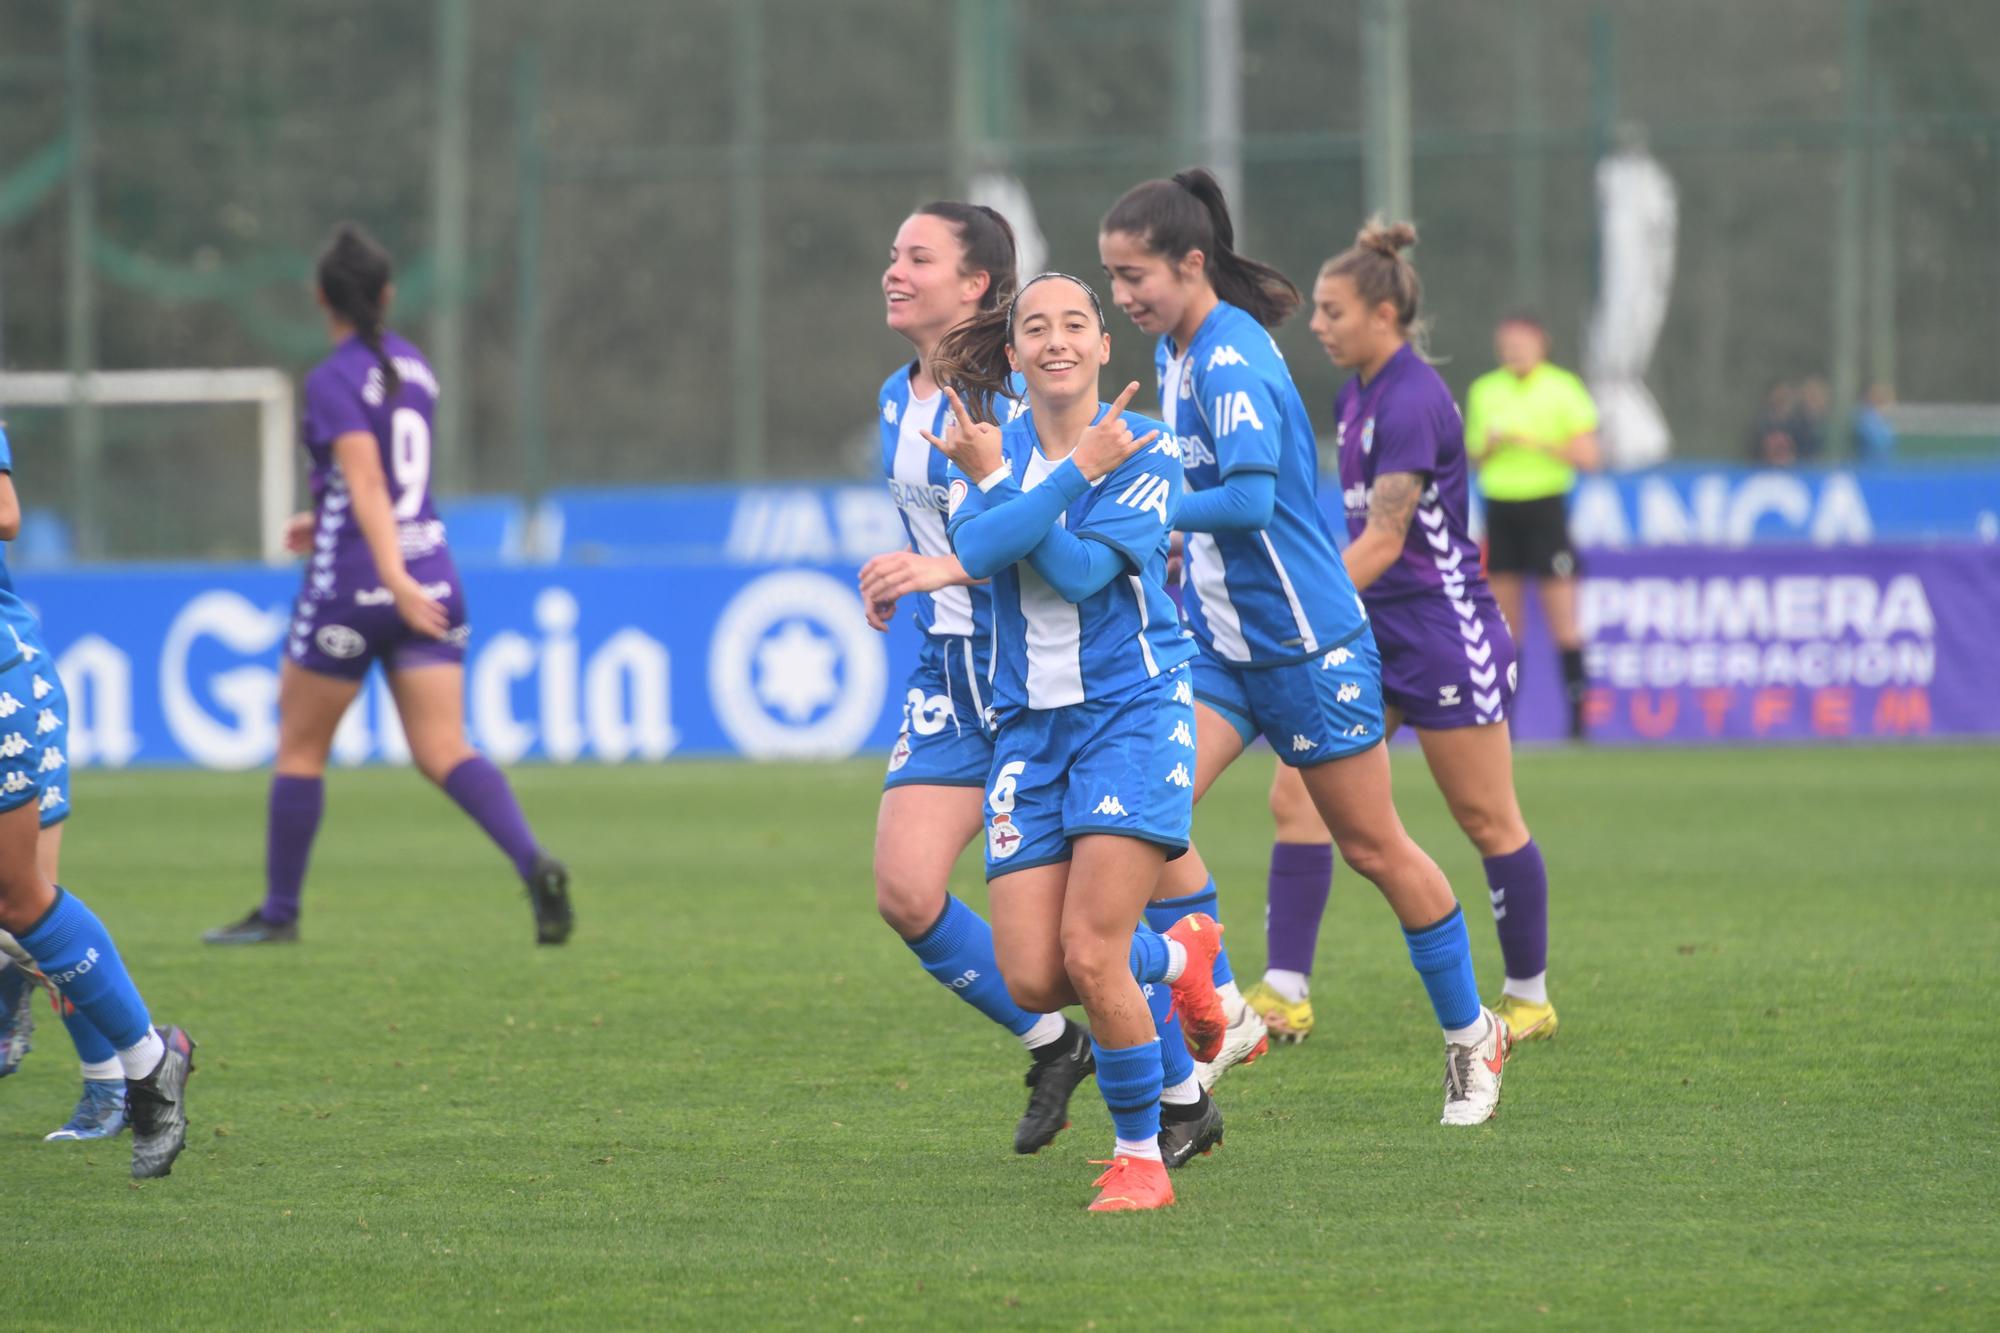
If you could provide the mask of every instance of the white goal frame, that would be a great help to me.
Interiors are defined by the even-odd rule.
[[[0,407],[70,407],[84,402],[107,406],[185,405],[248,403],[258,409],[259,470],[258,477],[260,545],[265,562],[277,564],[288,560],[284,545],[285,524],[293,508],[296,482],[296,431],[295,394],[290,376],[274,368],[231,368],[227,369],[162,369],[95,371],[77,377],[65,372],[0,372]]]

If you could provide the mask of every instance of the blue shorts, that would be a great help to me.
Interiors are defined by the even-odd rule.
[[[974,642],[969,638],[940,638],[927,645],[923,658],[905,682],[902,726],[888,762],[883,789],[909,785],[984,787],[993,755],[992,725],[989,717],[990,681],[979,676]]]
[[[66,693],[47,649],[37,638],[22,639],[23,659],[0,673],[0,813],[14,810],[32,800],[38,803],[42,828],[61,822],[70,811],[66,773],[69,714]]]
[[[986,871],[988,879],[1070,858],[1073,837],[1100,832],[1138,838],[1167,847],[1170,859],[1186,852],[1191,828],[1193,775],[1196,759],[1191,681],[1184,664],[1112,698],[1047,710],[1016,709],[998,728],[985,804],[987,823]]]
[[[1247,745],[1262,733],[1282,761],[1296,769],[1347,757],[1380,743],[1385,736],[1380,660],[1372,631],[1366,627],[1345,645],[1297,663],[1245,669],[1222,661],[1204,649],[1194,661],[1195,697],[1231,723]]]

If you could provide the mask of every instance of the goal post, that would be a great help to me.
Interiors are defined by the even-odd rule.
[[[66,372],[0,372],[0,411],[7,407],[63,408],[86,402],[104,406],[178,406],[241,403],[255,406],[258,413],[259,466],[258,479],[260,548],[266,562],[285,562],[284,528],[294,503],[296,480],[296,422],[294,390],[290,376],[274,368],[233,368],[225,369],[154,369],[99,371],[74,376]]]

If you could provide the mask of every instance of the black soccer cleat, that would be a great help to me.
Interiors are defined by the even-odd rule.
[[[1203,1090],[1195,1103],[1180,1105],[1161,1103],[1161,1127],[1158,1138],[1162,1159],[1168,1169],[1176,1169],[1198,1154],[1206,1154],[1222,1142],[1224,1133],[1223,1118],[1218,1105],[1207,1091]]]
[[[1028,1105],[1016,1128],[1015,1152],[1030,1156],[1050,1144],[1068,1124],[1068,1106],[1075,1089],[1096,1070],[1089,1030],[1065,1018],[1065,1034],[1055,1042],[1033,1051],[1034,1061],[1024,1079],[1031,1091]]]
[[[253,910],[240,921],[206,931],[202,936],[203,943],[214,945],[237,945],[286,942],[297,942],[299,937],[297,919],[281,922],[273,921],[263,917],[261,907]]]
[[[535,919],[537,944],[548,945],[565,943],[573,930],[574,916],[568,894],[569,873],[562,863],[545,854],[540,854],[525,885]]]
[[[133,1133],[132,1176],[136,1179],[166,1177],[184,1146],[188,1127],[185,1103],[186,1084],[192,1072],[194,1043],[181,1027],[156,1028],[167,1049],[159,1065],[145,1079],[126,1079],[127,1112]]]

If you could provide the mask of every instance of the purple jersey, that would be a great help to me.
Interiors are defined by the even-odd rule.
[[[1358,537],[1365,528],[1376,477],[1386,474],[1415,473],[1427,480],[1400,557],[1361,594],[1372,612],[1379,604],[1442,591],[1455,600],[1486,591],[1479,552],[1468,531],[1468,469],[1461,416],[1444,381],[1407,343],[1384,365],[1371,384],[1364,386],[1359,376],[1349,379],[1336,396],[1339,471],[1350,538]]]
[[[347,589],[379,581],[365,539],[352,514],[346,483],[333,457],[333,443],[339,436],[360,431],[374,435],[405,562],[421,578],[417,565],[445,548],[445,534],[429,494],[432,456],[432,429],[439,387],[429,366],[414,344],[392,332],[383,331],[383,348],[394,361],[401,383],[393,402],[384,402],[384,377],[375,356],[358,336],[343,341],[305,380],[302,436],[312,464],[310,482],[317,523],[313,569]]]

